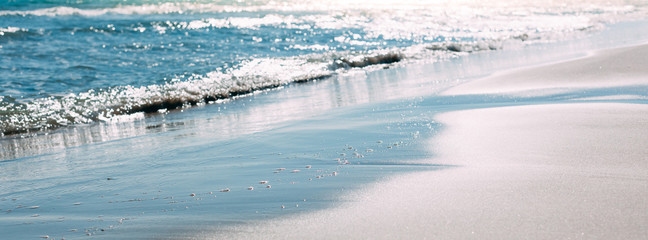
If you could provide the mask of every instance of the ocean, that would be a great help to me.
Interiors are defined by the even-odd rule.
[[[336,203],[337,196],[401,171],[439,170],[456,166],[415,164],[408,161],[434,156],[420,149],[422,139],[432,136],[443,127],[431,121],[433,114],[475,103],[498,105],[502,98],[424,98],[467,79],[483,76],[525,61],[540,63],[577,53],[585,40],[598,36],[598,47],[628,44],[622,35],[607,41],[599,35],[617,25],[628,26],[624,33],[638,26],[622,24],[643,19],[648,15],[646,1],[386,1],[237,1],[19,0],[0,3],[0,232],[12,239],[41,237],[74,239],[90,236],[108,238],[152,238],[196,231],[215,225],[224,225],[324,208]],[[440,106],[431,112],[416,111],[418,104],[431,101]],[[525,101],[546,101],[532,98]]]
[[[157,1],[9,1],[0,10],[0,34],[2,75],[0,92],[1,130],[2,135],[33,133],[71,125],[110,121],[116,117],[141,112],[147,113],[207,103],[257,91],[347,73],[349,69],[405,61],[445,59],[461,53],[495,50],[515,45],[564,39],[599,30],[607,23],[634,15],[643,16],[646,1],[595,4],[587,1],[570,4],[524,3],[506,3],[483,1],[401,1],[373,3],[373,1],[348,3],[344,1]]]

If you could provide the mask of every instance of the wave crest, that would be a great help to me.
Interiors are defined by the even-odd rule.
[[[25,16],[29,15],[36,16],[67,16],[71,15],[90,16],[97,16],[109,14],[132,15],[167,14],[203,13],[208,12],[230,12],[253,11],[258,10],[260,6],[246,6],[224,5],[209,3],[168,3],[135,5],[119,5],[115,7],[99,8],[80,8],[65,6],[60,6],[31,10],[10,10],[0,11],[0,16],[7,15],[16,15]]]
[[[227,99],[261,90],[275,88],[289,84],[306,82],[327,78],[351,68],[360,68],[380,64],[391,64],[401,61],[404,57],[401,53],[381,52],[374,53],[318,54],[286,58],[266,58],[250,60],[224,72],[215,71],[202,76],[195,76],[185,81],[175,81],[164,84],[138,87],[130,86],[119,86],[106,89],[92,90],[83,93],[37,99],[25,104],[5,101],[0,105],[0,128],[2,135],[8,135],[48,130],[70,125],[106,121],[116,117],[136,113],[151,113],[166,109],[175,109]]]
[[[19,36],[25,33],[26,33],[30,32],[26,29],[15,27],[7,27],[5,28],[0,28],[0,40],[2,37],[6,37]]]

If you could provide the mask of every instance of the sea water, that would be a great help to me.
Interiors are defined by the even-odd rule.
[[[0,11],[0,121],[0,135],[31,133],[76,124],[110,120],[116,116],[141,112],[147,113],[216,101],[259,90],[278,87],[293,83],[325,78],[357,68],[378,64],[447,58],[460,53],[495,50],[533,42],[558,40],[599,30],[607,23],[645,14],[645,1],[589,1],[553,4],[528,2],[510,3],[502,1],[355,1],[181,1],[11,1],[2,4]]]
[[[422,98],[470,77],[477,77],[524,59],[548,60],[536,55],[545,45],[594,36],[616,22],[646,17],[645,1],[579,1],[550,3],[493,1],[263,1],[11,1],[0,5],[0,142],[0,233],[11,238],[145,238],[171,236],[178,238],[212,226],[280,216],[329,206],[345,193],[394,172],[416,169],[432,170],[453,167],[410,164],[412,160],[431,157],[416,139],[433,135],[440,127],[432,121],[433,112],[476,103],[498,104],[501,98],[476,99]],[[432,112],[416,110],[422,104],[439,106]]]

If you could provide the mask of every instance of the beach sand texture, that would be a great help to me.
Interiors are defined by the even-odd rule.
[[[475,94],[537,94],[565,92],[569,89],[581,89],[624,86],[633,85],[646,85],[648,70],[645,66],[648,61],[648,45],[635,46],[598,51],[582,58],[532,67],[500,72],[489,77],[474,81],[450,89],[441,94],[448,95]]]
[[[457,166],[439,171],[412,173],[395,177],[343,198],[347,203],[340,207],[280,220],[218,229],[218,234],[206,233],[199,238],[324,238],[391,239],[404,238],[419,239],[648,239],[648,119],[648,106],[644,104],[609,102],[561,102],[563,103],[474,109],[442,113],[434,118],[444,126],[439,135],[430,140],[429,147],[436,157],[422,161],[429,164],[443,164]],[[501,94],[522,91],[536,95],[544,95],[546,88],[590,88],[598,86],[648,85],[648,75],[645,66],[647,45],[603,51],[576,60],[507,72],[448,89],[444,94]],[[633,97],[623,96],[627,100]]]
[[[31,0],[0,3],[0,130],[0,239],[483,239],[648,239],[648,44],[648,0],[501,1],[497,0],[378,1],[225,0],[217,1],[120,0],[88,1]]]

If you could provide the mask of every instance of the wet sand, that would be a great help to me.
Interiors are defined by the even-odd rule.
[[[398,175],[341,198],[339,207],[287,218],[228,227],[200,234],[197,238],[324,239],[336,238],[381,239],[409,238],[414,239],[644,239],[648,237],[648,120],[648,107],[642,97],[618,91],[608,96],[599,96],[592,101],[572,100],[549,103],[532,102],[525,105],[472,109],[440,113],[433,118],[444,127],[438,135],[429,140],[429,150],[436,156],[420,162],[454,166],[445,170]],[[583,58],[552,64],[509,71],[449,89],[443,95],[455,96],[475,94],[522,95],[541,96],[558,91],[573,92],[582,89],[639,86],[648,85],[648,72],[645,67],[647,45],[596,52]],[[422,108],[434,108],[430,103]]]

